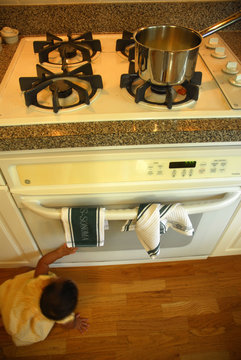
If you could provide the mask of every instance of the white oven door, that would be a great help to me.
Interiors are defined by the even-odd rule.
[[[81,206],[101,206],[107,209],[133,209],[141,203],[158,202],[162,203],[181,202],[187,209],[195,231],[194,235],[190,237],[178,233],[171,229],[161,236],[161,249],[160,254],[156,260],[151,260],[139,241],[134,231],[121,233],[121,228],[125,221],[126,216],[123,210],[123,216],[118,216],[123,220],[109,220],[109,230],[105,230],[105,241],[103,247],[80,248],[75,254],[59,260],[59,266],[71,266],[130,263],[207,258],[213,250],[236,208],[239,202],[240,188],[235,186],[226,188],[199,189],[164,191],[150,191],[131,193],[112,193],[88,195],[84,194],[56,195],[29,195],[13,194],[15,199],[40,250],[44,254],[64,243],[65,237],[62,223],[59,217],[59,208],[66,206],[70,207]]]

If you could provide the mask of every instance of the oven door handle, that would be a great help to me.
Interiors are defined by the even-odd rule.
[[[214,199],[199,201],[182,203],[182,205],[186,210],[188,214],[204,213],[209,211],[213,211],[221,209],[230,205],[240,198],[241,194],[241,190],[236,192],[231,192],[225,193],[222,197],[218,199]],[[22,200],[22,205],[37,214],[46,218],[58,220],[61,219],[61,209],[57,208],[48,208],[41,205],[39,201],[35,200],[30,201]],[[106,210],[105,215],[106,220],[128,220],[136,218],[137,214],[138,208],[133,208],[131,209],[118,209]]]

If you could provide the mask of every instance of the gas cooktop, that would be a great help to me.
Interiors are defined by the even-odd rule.
[[[80,36],[50,36],[46,37],[26,37],[21,40],[0,87],[0,126],[15,125],[102,121],[160,119],[174,119],[241,117],[241,64],[219,35],[206,38],[201,47],[196,67],[197,79],[195,96],[184,103],[182,99],[186,96],[187,89],[180,85],[169,94],[173,97],[177,97],[177,101],[170,105],[166,106],[166,95],[154,87],[144,89],[147,102],[142,98],[135,98],[141,84],[136,79],[133,88],[126,88],[125,84],[130,73],[132,78],[136,76],[126,55],[116,49],[116,45],[123,36],[122,34],[88,34],[87,38]],[[84,52],[80,53],[80,48],[84,48]],[[71,44],[66,44],[69,39]]]

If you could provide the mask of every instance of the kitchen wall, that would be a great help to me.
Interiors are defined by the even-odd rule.
[[[122,1],[85,1],[75,0],[64,4],[63,1],[51,0],[0,0],[0,29],[4,26],[8,26],[19,29],[21,35],[35,35],[44,34],[46,30],[58,34],[70,31],[76,33],[90,30],[94,32],[120,32],[124,29],[132,31],[139,27],[153,24],[168,23],[176,24],[190,27],[196,30],[201,30],[234,13],[241,9],[241,1],[146,1],[148,0],[135,2],[136,0],[126,2]],[[227,29],[234,30],[241,30],[241,20],[237,23],[231,26]],[[27,4],[32,3],[36,2],[35,6]],[[53,1],[56,4],[49,4]],[[10,5],[14,3],[18,5]]]

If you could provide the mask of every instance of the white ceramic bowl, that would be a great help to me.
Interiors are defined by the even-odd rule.
[[[13,29],[9,27],[3,27],[1,31],[1,35],[6,43],[9,44],[13,44],[17,42],[18,41],[18,37],[19,31],[17,29]]]

